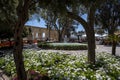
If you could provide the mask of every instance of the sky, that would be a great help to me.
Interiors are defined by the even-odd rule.
[[[45,21],[41,18],[39,19],[41,20],[38,20],[39,16],[35,14],[35,15],[32,16],[29,21],[27,21],[25,25],[33,26],[46,28],[45,24],[46,25]],[[84,29],[80,23],[77,30],[76,28],[77,33],[79,31],[84,31]],[[87,20],[87,14],[83,14],[85,15],[82,15],[82,18],[85,20]]]

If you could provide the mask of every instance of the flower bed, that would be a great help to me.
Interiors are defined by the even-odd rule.
[[[86,44],[74,43],[48,43],[42,42],[44,43],[38,43],[38,47],[45,49],[49,49],[62,50],[86,50],[87,49],[87,45]]]
[[[96,59],[96,65],[92,66],[88,64],[87,63],[87,56],[85,55],[74,56],[70,55],[56,53],[48,52],[40,52],[27,50],[25,51],[24,52],[24,62],[26,70],[26,71],[33,70],[41,74],[47,74],[50,78],[52,80],[86,80],[120,80],[118,79],[120,76],[120,57],[118,57],[118,58],[106,53],[101,53],[97,54]],[[10,75],[11,76],[17,73],[15,71],[15,66],[13,60],[13,56],[7,55],[4,57],[0,58],[0,65],[2,69],[6,73]]]

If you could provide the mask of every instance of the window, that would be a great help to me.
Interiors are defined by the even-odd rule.
[[[36,33],[36,38],[38,38],[38,33]]]
[[[45,33],[43,31],[42,36],[42,38],[45,38]]]

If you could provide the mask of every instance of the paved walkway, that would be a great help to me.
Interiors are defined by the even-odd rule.
[[[112,50],[112,46],[107,46],[101,45],[97,45],[96,53],[97,52],[106,52],[111,54]],[[120,56],[120,46],[117,46],[116,49],[116,55],[119,56]]]
[[[86,54],[87,54],[87,50],[40,50],[38,51],[42,51],[46,52],[44,51],[51,52],[57,52],[69,54],[75,55]],[[112,54],[111,53],[112,47],[111,46],[97,45],[96,52],[104,52]],[[119,56],[120,56],[120,47],[117,47],[116,50],[116,55]]]
[[[87,50],[43,50],[45,49],[42,50],[35,45],[26,45],[25,44],[24,49],[32,49],[40,51],[47,51],[56,52],[60,52],[64,53],[62,52],[69,54],[80,54],[85,53],[83,54],[87,53]],[[95,45],[97,46],[96,51],[97,52],[103,52],[110,53],[111,55],[112,50],[111,52],[112,48],[112,46],[99,45]],[[116,49],[116,55],[119,56],[120,56],[120,46],[117,46]]]

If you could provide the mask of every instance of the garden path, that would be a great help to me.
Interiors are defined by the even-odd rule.
[[[112,48],[112,46],[99,45],[97,45],[96,53],[97,52],[103,52],[110,53],[111,55],[112,50],[111,52]],[[117,46],[116,49],[116,55],[119,56],[120,56],[120,46]]]
[[[62,53],[75,55],[86,54],[87,56],[87,50],[40,50],[38,51],[42,51],[46,52],[44,51],[49,52],[58,52]],[[111,51],[112,47],[111,46],[97,45],[96,52],[98,53],[103,52],[110,53],[111,55]],[[118,46],[117,45],[116,51],[116,55],[119,56],[120,56],[120,47]]]

